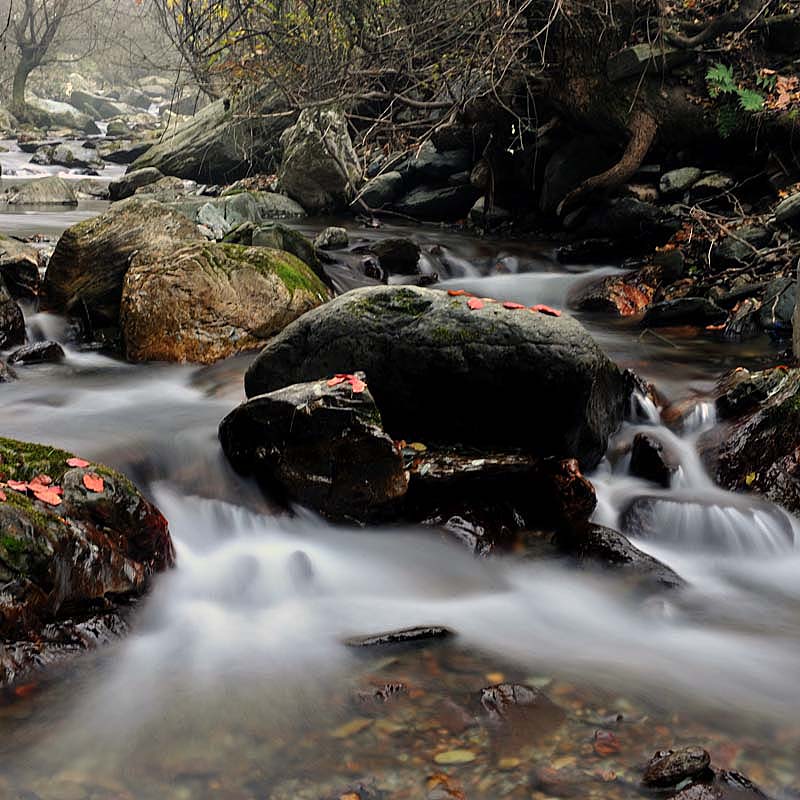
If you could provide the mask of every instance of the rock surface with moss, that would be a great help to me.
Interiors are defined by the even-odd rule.
[[[134,257],[125,278],[122,299],[121,326],[126,356],[131,361],[165,360],[209,363],[234,354],[256,348],[299,316],[329,299],[329,292],[308,266],[291,254],[278,250],[229,244],[204,243],[191,245],[153,259],[149,254]]]
[[[174,564],[174,551],[166,520],[126,477],[108,467],[75,459],[70,453],[54,447],[0,438],[0,667],[0,685],[12,682],[29,670],[53,662],[70,653],[94,644],[90,630],[110,632],[124,627],[119,616],[125,605],[147,590],[152,576]],[[80,628],[84,632],[76,641],[75,632]]]
[[[250,398],[288,385],[363,370],[388,432],[396,439],[524,450],[538,456],[576,457],[584,469],[593,467],[605,453],[608,437],[620,424],[628,391],[622,375],[578,322],[567,316],[553,317],[521,307],[506,308],[502,303],[485,301],[482,307],[472,311],[466,298],[427,288],[397,287],[358,288],[301,317],[272,339],[249,369],[244,384]]]

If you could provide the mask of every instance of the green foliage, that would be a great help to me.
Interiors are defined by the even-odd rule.
[[[763,110],[766,97],[754,89],[743,87],[737,82],[733,68],[718,62],[707,70],[706,79],[709,97],[718,100],[717,115],[717,128],[722,138],[727,138],[743,125],[747,115]],[[775,75],[762,76],[757,79],[757,85],[769,91],[769,83],[775,84]]]

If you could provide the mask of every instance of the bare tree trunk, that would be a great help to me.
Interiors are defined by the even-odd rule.
[[[33,61],[23,55],[17,64],[14,74],[13,83],[11,111],[17,116],[24,116],[27,109],[25,97],[26,86],[29,75],[36,65]]]

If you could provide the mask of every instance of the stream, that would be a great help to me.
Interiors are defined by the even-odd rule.
[[[779,350],[765,339],[735,345],[704,337],[644,336],[624,322],[583,314],[580,319],[619,366],[633,368],[673,401],[697,395],[697,407],[677,433],[662,426],[656,409],[642,401],[638,418],[625,424],[608,450],[611,455],[637,431],[648,430],[677,454],[681,468],[670,490],[628,476],[626,458],[608,458],[591,477],[599,495],[595,520],[614,527],[633,497],[655,497],[647,535],[633,541],[691,582],[686,591],[644,598],[612,575],[578,570],[558,558],[478,557],[431,529],[351,530],[333,527],[302,508],[292,518],[276,513],[254,484],[232,473],[215,438],[218,421],[243,398],[242,378],[252,355],[206,367],[126,364],[73,344],[64,320],[28,310],[29,339],[53,338],[66,343],[64,363],[19,368],[20,381],[0,387],[0,434],[51,443],[126,472],[158,505],[169,521],[179,563],[138,606],[132,633],[17,694],[0,697],[0,797],[30,800],[224,800],[349,797],[425,798],[427,776],[448,771],[468,798],[641,797],[641,769],[656,750],[692,743],[707,747],[718,767],[740,770],[775,798],[797,797],[800,786],[800,688],[796,672],[800,657],[800,526],[777,507],[716,489],[697,456],[696,437],[714,423],[713,404],[702,399],[722,372],[734,366],[759,366],[776,358]],[[411,234],[428,253],[435,246],[441,288],[461,288],[506,300],[564,307],[570,287],[615,267],[572,268],[555,263],[544,246],[477,239],[432,228],[386,227],[369,233],[352,226],[351,238]],[[560,710],[544,708],[510,737],[493,724],[480,705],[480,689],[503,680],[540,688]],[[346,637],[423,624],[448,626],[459,634],[450,640],[396,650],[357,651],[342,645]],[[3,211],[0,232],[20,236],[39,231],[54,239],[67,226],[106,207],[95,200],[72,210]],[[377,696],[376,689],[400,682],[406,687],[394,697]],[[443,767],[435,757],[455,752],[462,763]],[[300,230],[317,233],[326,222],[304,220]]]

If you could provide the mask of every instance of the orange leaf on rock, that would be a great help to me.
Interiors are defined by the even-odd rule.
[[[550,316],[559,317],[563,314],[561,311],[542,304],[538,304],[530,307],[531,311],[545,314]]]
[[[102,477],[94,473],[87,473],[83,475],[83,483],[86,488],[87,489],[92,492],[99,493],[103,492],[104,488],[104,481]]]
[[[29,487],[27,483],[14,480],[8,480],[7,484],[8,488],[12,489],[17,492],[26,493]]]
[[[49,505],[56,506],[60,505],[62,501],[59,493],[51,489],[44,487],[36,487],[33,492],[36,499]]]
[[[468,300],[468,307],[472,310],[478,310],[484,308],[484,303],[481,299],[473,297]]]
[[[4,490],[0,489],[0,502],[3,502],[7,500],[7,496],[6,495],[3,491]]]
[[[50,486],[53,482],[51,477],[45,474],[41,474],[34,477],[29,483],[29,487],[42,486]]]
[[[525,308],[525,306],[519,303],[509,301],[503,302],[503,307],[510,310],[514,310],[521,309]]]
[[[603,730],[596,730],[594,738],[593,749],[597,755],[605,757],[618,753],[620,750],[620,744],[618,739],[612,732]]]
[[[71,467],[80,468],[84,468],[89,466],[90,462],[80,458],[74,457],[67,460],[67,465]]]
[[[334,387],[344,382],[347,378],[346,376],[341,374],[337,374],[336,376],[327,381],[327,387]]]
[[[448,295],[453,297],[460,296],[472,296],[472,294],[462,289],[457,290],[448,290]]]

